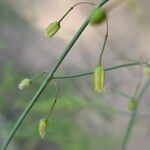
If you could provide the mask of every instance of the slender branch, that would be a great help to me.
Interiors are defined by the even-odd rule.
[[[44,71],[42,72],[41,72],[37,74],[31,78],[29,79],[32,80],[33,80],[46,73],[48,72]]]
[[[111,67],[105,69],[105,71],[109,71],[118,69],[126,67],[130,67],[135,66],[142,64],[145,64],[145,61],[142,62],[138,61],[137,62],[122,64],[123,65],[118,65]],[[59,76],[55,76],[52,78],[57,79],[62,79],[77,78],[91,75],[94,73],[92,71],[90,72],[83,73],[70,75]]]
[[[121,69],[122,68],[136,66],[141,64],[141,65],[146,63],[146,61],[141,62],[139,61],[135,61],[137,62],[128,63],[114,66],[107,68],[105,68],[105,71],[109,71],[117,69]],[[90,72],[81,73],[69,75],[57,76],[53,76],[53,79],[62,79],[77,78],[91,75],[95,72],[90,71]],[[39,73],[30,79],[32,79],[32,80],[36,78],[41,75],[46,74],[44,73],[49,73],[46,71],[42,71],[44,72]]]
[[[81,26],[74,36],[73,36],[72,40],[71,40],[63,51],[57,62],[54,66],[52,70],[49,71],[49,73],[39,89],[37,91],[25,109],[11,130],[9,135],[6,141],[2,147],[1,150],[6,150],[13,137],[23,121],[33,106],[40,96],[47,86],[49,82],[53,79],[54,73],[55,73],[62,62],[73,46],[78,39],[89,23],[89,16]],[[108,1],[110,0],[103,0],[101,1],[100,1],[98,5],[97,6],[97,7],[101,7],[103,5]]]
[[[139,79],[135,90],[133,96],[132,100],[135,100],[136,98],[136,96],[140,88],[142,77],[142,67],[143,66],[139,65]]]
[[[81,3],[77,3],[72,6],[62,17],[58,22],[60,23],[73,9],[77,6],[79,5],[86,4],[93,6],[95,6],[95,4],[88,2],[79,2]]]
[[[55,106],[58,99],[58,88],[57,83],[53,80],[55,85],[56,93],[55,98],[53,104],[50,109],[49,113],[48,113],[46,118],[48,119],[52,113],[53,110]]]
[[[105,48],[108,37],[108,31],[109,29],[107,15],[106,17],[106,32],[104,41],[100,55],[99,60],[99,62],[100,66],[102,62],[102,58]]]
[[[132,130],[134,125],[137,112],[139,104],[144,94],[149,86],[150,82],[150,80],[146,81],[146,82],[137,99],[137,106],[133,111],[130,118],[127,129],[126,130],[122,145],[121,146],[121,150],[125,150],[130,136]]]

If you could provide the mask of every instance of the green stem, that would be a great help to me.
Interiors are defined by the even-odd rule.
[[[47,86],[48,84],[53,78],[54,73],[55,73],[60,65],[64,59],[75,43],[82,33],[89,23],[89,16],[81,26],[74,36],[73,36],[72,40],[71,40],[63,51],[56,64],[52,69],[53,70],[50,70],[48,75],[44,81],[41,86],[37,91],[25,109],[15,124],[10,132],[10,133],[7,140],[6,141],[2,147],[1,150],[6,150],[13,137],[23,121],[33,106]],[[105,4],[108,0],[102,0],[102,2],[101,0],[97,6],[98,7],[100,7]]]
[[[105,71],[109,71],[118,69],[126,67],[130,67],[135,66],[142,64],[146,63],[144,62],[146,61],[141,62],[137,61],[137,62],[122,64],[123,65],[118,65],[111,67],[105,69]],[[70,75],[59,76],[55,76],[52,78],[57,79],[62,79],[75,78],[87,76],[94,74],[93,73],[92,71],[90,72],[83,73]]]
[[[37,74],[31,78],[30,79],[30,80],[34,81],[33,80],[46,73],[48,72],[44,71],[42,72]]]
[[[58,88],[57,83],[53,80],[55,85],[56,93],[54,101],[50,109],[49,113],[48,113],[46,118],[48,119],[52,113],[53,110],[55,106],[58,99]]]
[[[86,4],[93,6],[95,6],[95,4],[88,2],[79,2],[81,3],[77,3],[70,8],[62,17],[58,22],[61,23],[59,22],[63,22],[62,21],[74,8],[79,5]]]
[[[102,62],[102,58],[105,48],[108,37],[108,33],[109,27],[108,29],[108,24],[107,15],[106,17],[106,33],[104,41],[100,55],[99,59],[99,63],[101,66]]]
[[[146,61],[140,62],[141,61],[137,61],[135,62],[129,63],[113,66],[114,67],[105,68],[105,71],[109,71],[118,69],[128,67],[136,66],[141,64],[145,64]],[[95,72],[90,71],[90,72],[81,73],[69,75],[57,76],[53,76],[53,79],[62,79],[77,78],[91,75]],[[47,73],[49,72],[45,71],[40,73],[37,75],[41,75]],[[32,79],[35,77],[31,78]]]
[[[139,78],[136,88],[132,97],[133,102],[136,98],[136,96],[140,88],[141,83],[142,79],[142,67],[143,66],[139,65]]]
[[[150,83],[150,80],[148,80],[145,84],[139,95],[137,99],[137,106],[135,110],[133,110],[133,111],[130,118],[127,129],[126,130],[122,145],[121,146],[121,150],[125,150],[130,136],[132,130],[134,125],[137,112],[140,101],[142,98],[148,87]]]

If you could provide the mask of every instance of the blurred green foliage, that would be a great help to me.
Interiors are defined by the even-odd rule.
[[[21,17],[21,16],[15,7],[14,7],[10,4],[8,4],[10,3],[3,0],[0,0],[0,19],[1,23],[4,23],[8,25],[13,25],[14,27],[14,24],[17,28],[19,27],[23,27],[21,26],[27,25],[27,22],[25,18]]]

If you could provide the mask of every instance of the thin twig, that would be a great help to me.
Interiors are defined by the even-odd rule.
[[[139,68],[139,78],[135,91],[133,95],[133,99],[132,97],[133,100],[136,99],[136,96],[139,90],[141,84],[142,76],[142,67],[140,63]]]
[[[130,67],[139,65],[142,64],[140,63],[145,64],[145,61],[142,62],[138,61],[136,62],[129,63],[113,66],[114,67],[105,68],[105,71],[109,71],[118,69],[126,67]],[[76,74],[71,75],[57,76],[52,77],[55,79],[63,79],[76,78],[88,76],[93,74],[93,71],[89,72],[88,72]]]
[[[69,75],[55,76],[53,76],[53,79],[63,79],[76,78],[88,76],[93,74],[95,72],[90,71],[88,72],[75,74]],[[128,67],[136,66],[141,64],[145,64],[146,61],[141,62],[139,61],[135,61],[137,62],[127,63],[123,64],[114,66],[107,68],[105,68],[105,71],[109,71],[123,68]],[[38,76],[49,72],[45,71],[40,73],[36,76]],[[35,77],[31,78],[32,79]]]
[[[108,37],[108,31],[109,29],[107,15],[106,17],[106,32],[104,41],[100,55],[99,60],[99,62],[100,66],[102,62],[102,58],[105,48]]]
[[[93,6],[95,6],[95,4],[88,2],[82,2],[78,3],[75,4],[71,7],[70,8],[61,18],[58,22],[61,23],[59,22],[63,22],[62,21],[74,8],[79,5],[86,4]]]
[[[32,80],[33,80],[46,73],[48,72],[44,71],[42,72],[37,74],[31,78],[29,79]]]
[[[56,82],[54,81],[56,80],[53,80],[55,85],[56,93],[55,98],[53,104],[50,109],[49,113],[48,113],[46,118],[48,119],[50,116],[55,106],[58,99],[58,87]]]

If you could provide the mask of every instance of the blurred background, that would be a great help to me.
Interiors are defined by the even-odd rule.
[[[106,73],[106,85],[105,92],[99,94],[94,91],[93,80],[92,76],[81,78],[57,81],[59,88],[59,99],[52,116],[44,140],[40,138],[38,131],[39,120],[45,116],[48,112],[55,96],[55,90],[53,82],[49,84],[20,127],[8,149],[13,150],[82,150],[119,150],[128,124],[131,112],[129,111],[127,106],[131,96],[132,96],[138,81],[139,71],[139,67],[130,67],[111,71]],[[61,29],[51,40],[44,38],[44,31],[50,22],[60,19],[62,15],[74,4],[82,1],[78,0],[21,0],[0,0],[0,146],[6,140],[11,128],[32,97],[43,81],[45,76],[40,77],[34,81],[32,87],[24,91],[19,91],[17,87],[19,82],[25,78],[29,78],[42,71],[51,69],[60,55],[63,49],[82,23],[92,9],[92,7],[87,5],[77,7],[63,20]],[[149,45],[150,39],[150,8],[150,0],[129,0],[123,1],[113,0],[105,6],[108,10],[109,26],[109,36],[103,59],[103,63],[105,67],[109,67],[137,60],[144,60],[150,57]],[[100,49],[105,35],[106,26],[104,25],[94,27],[88,26],[59,68],[56,74],[61,75],[82,72],[92,71],[97,63]],[[150,102],[149,87],[142,98],[138,112],[138,116],[127,147],[128,150],[149,150],[150,144]],[[143,75],[141,88],[148,79],[148,75]],[[97,4],[99,0],[85,0]]]

